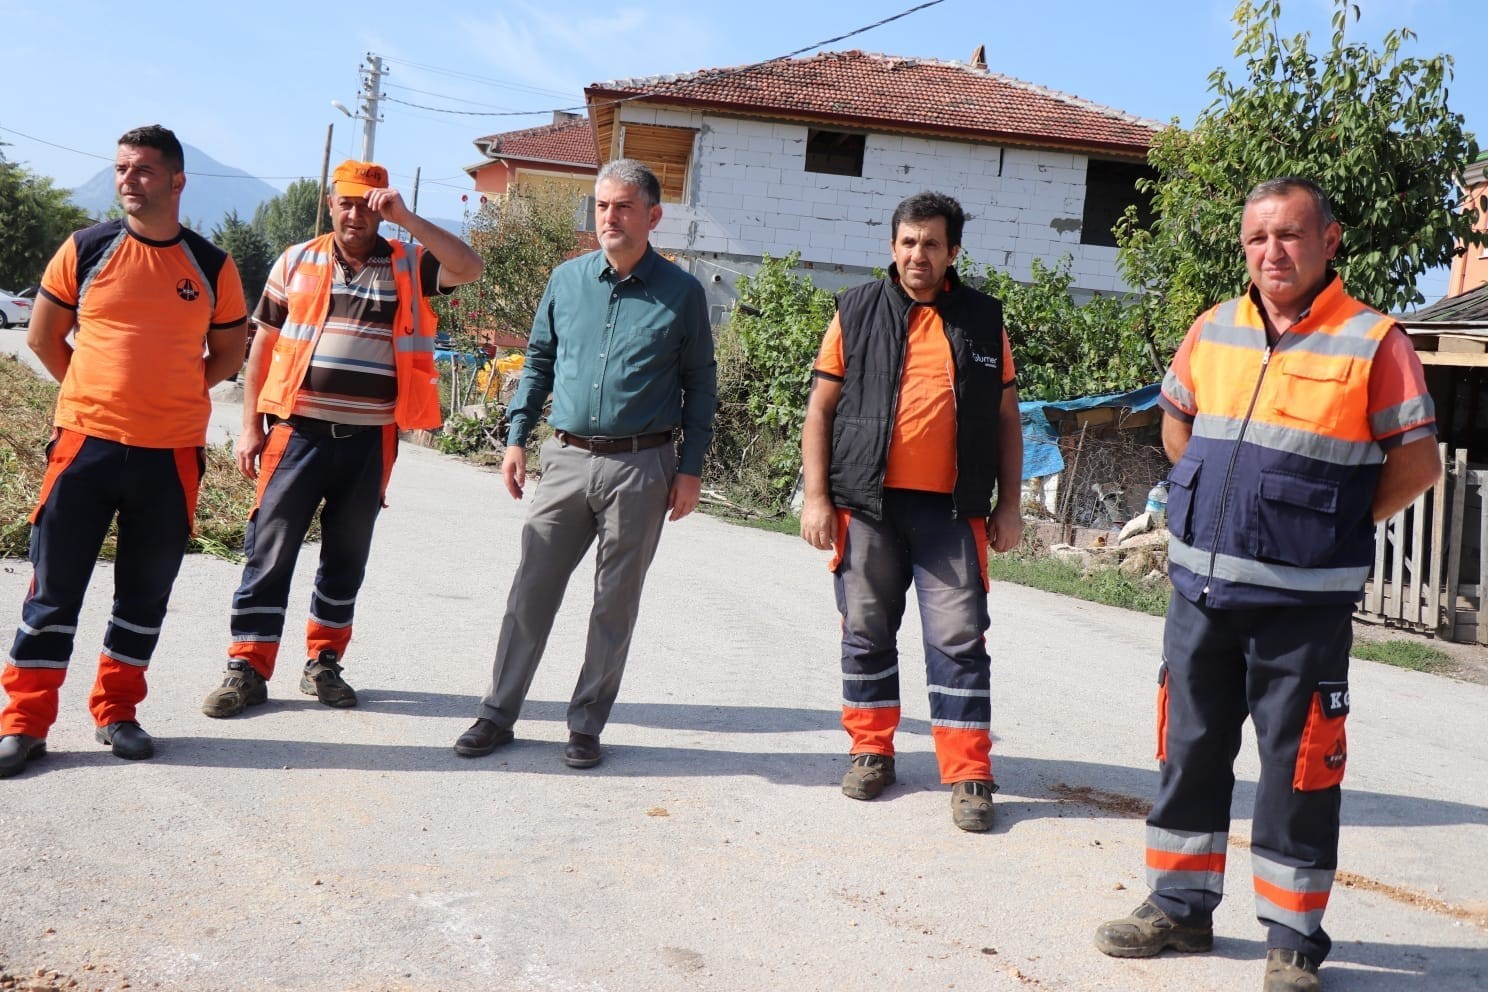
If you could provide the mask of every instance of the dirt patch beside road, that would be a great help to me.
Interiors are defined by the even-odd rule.
[[[1488,685],[1488,648],[1481,645],[1457,643],[1423,636],[1401,629],[1355,621],[1354,626],[1355,643],[1374,643],[1392,641],[1410,641],[1419,643],[1441,652],[1449,658],[1449,667],[1436,670],[1432,673],[1480,685]]]

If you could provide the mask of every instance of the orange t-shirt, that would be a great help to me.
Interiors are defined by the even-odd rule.
[[[169,242],[151,242],[133,234],[123,220],[112,220],[75,233],[62,244],[46,268],[40,291],[53,303],[76,312],[73,351],[53,419],[58,428],[151,449],[203,446],[211,407],[205,375],[205,344],[208,331],[236,327],[247,318],[240,277],[230,256],[188,229]]]
[[[957,433],[954,364],[950,344],[938,311],[932,305],[914,304],[909,313],[906,348],[883,485],[892,488],[942,493],[953,492],[957,475],[956,454]],[[815,366],[816,370],[839,379],[845,376],[846,367],[839,316],[834,316],[821,346]],[[1007,335],[1003,333],[1003,383],[1015,380],[1015,369]]]

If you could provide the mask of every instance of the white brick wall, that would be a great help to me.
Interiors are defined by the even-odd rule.
[[[957,197],[971,216],[963,238],[966,251],[981,264],[993,264],[1019,279],[1028,279],[1034,257],[1053,267],[1064,254],[1071,257],[1075,288],[1109,293],[1123,291],[1114,248],[1080,245],[1079,227],[1085,192],[1085,156],[1065,152],[981,145],[888,134],[867,135],[862,178],[805,173],[806,126],[655,109],[629,104],[622,110],[625,120],[701,129],[688,204],[668,204],[654,240],[663,249],[781,256],[794,249],[816,265],[885,266],[889,260],[889,221],[898,200],[921,190],[936,189]]]

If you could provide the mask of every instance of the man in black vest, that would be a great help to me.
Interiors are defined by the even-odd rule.
[[[999,301],[963,285],[951,267],[959,252],[965,214],[957,201],[943,194],[925,191],[901,202],[892,216],[892,263],[887,278],[843,292],[818,356],[803,434],[805,501],[801,518],[801,536],[817,549],[832,549],[837,603],[842,617],[843,724],[853,741],[842,791],[851,798],[872,800],[895,781],[893,736],[900,719],[897,635],[911,581],[916,588],[924,634],[933,734],[942,783],[952,784],[952,821],[964,831],[987,831],[993,822],[990,752],[990,663],[983,636],[988,627],[986,547],[1005,552],[1019,544],[1023,527],[1020,509],[1022,447],[1013,364]]]

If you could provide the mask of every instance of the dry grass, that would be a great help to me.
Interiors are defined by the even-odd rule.
[[[46,468],[45,450],[52,431],[51,420],[58,390],[56,384],[37,375],[31,368],[13,357],[0,355],[0,557],[27,557],[30,528],[27,519],[37,497]],[[254,485],[238,473],[230,443],[207,447],[207,469],[200,489],[196,520],[196,534],[188,550],[240,561],[246,520],[255,498]],[[99,557],[109,559],[114,555],[114,536],[112,528]],[[319,539],[318,519],[307,540]]]
[[[51,435],[51,419],[57,393],[56,385],[39,377],[27,366],[12,356],[0,356],[0,557],[26,557],[30,526],[27,519],[36,499],[45,470],[45,447]]]

